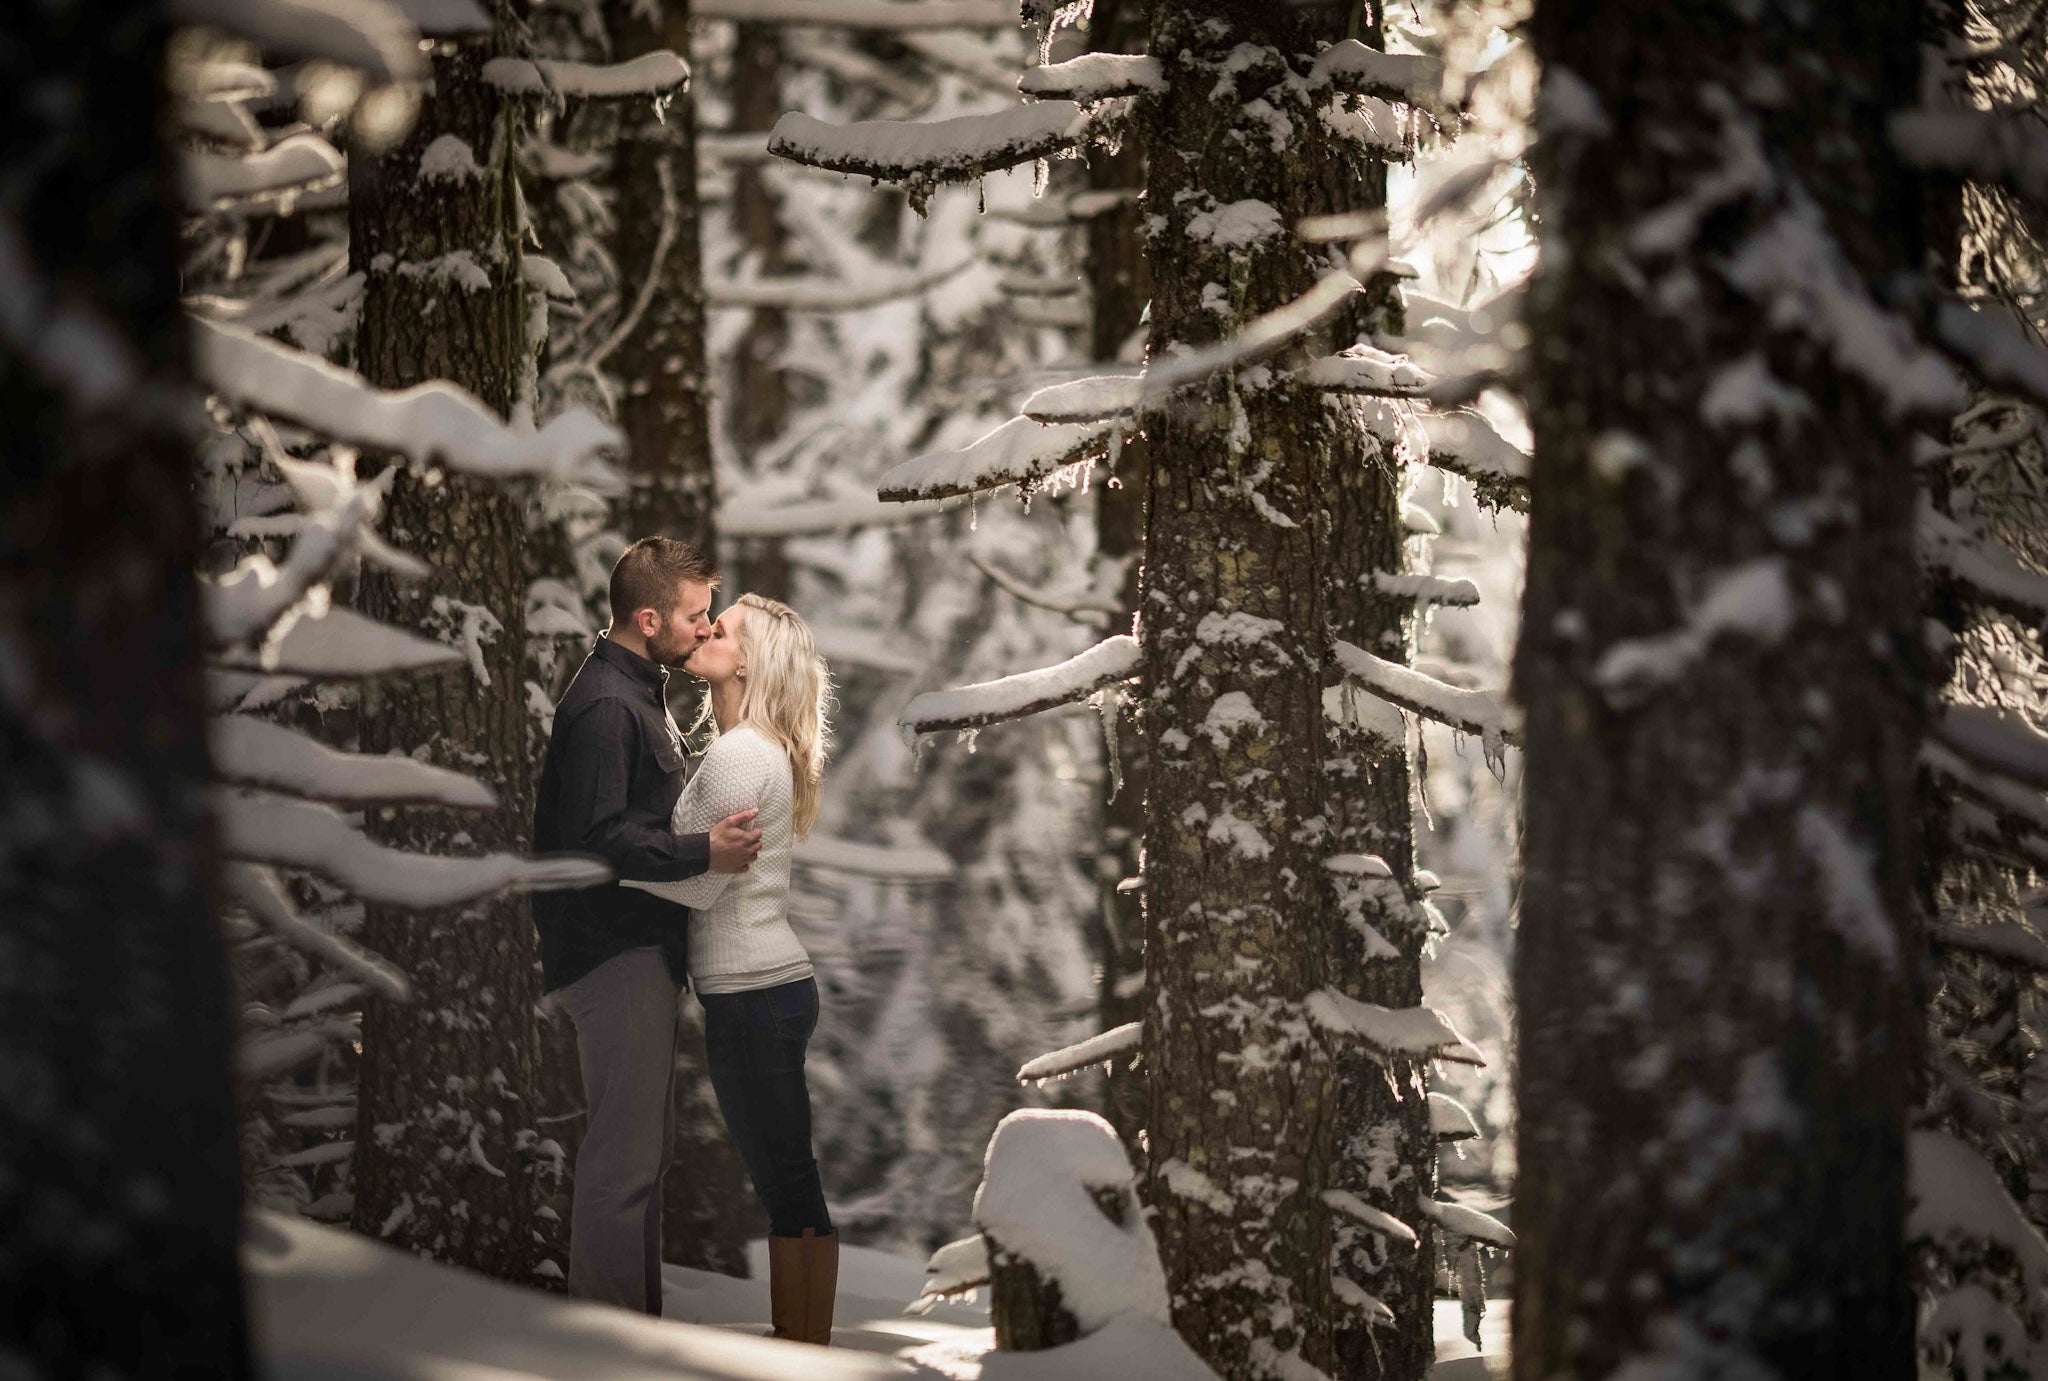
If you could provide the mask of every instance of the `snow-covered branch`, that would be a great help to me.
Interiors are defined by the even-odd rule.
[[[1146,390],[1144,373],[1084,377],[1040,389],[1028,397],[1022,405],[1023,420],[1033,423],[1068,425],[1087,423],[1096,424],[1131,419],[1143,404]]]
[[[216,788],[211,796],[223,854],[230,859],[303,869],[331,879],[365,901],[425,909],[449,906],[512,889],[541,890],[595,886],[608,880],[612,873],[601,861],[582,857],[523,858],[503,853],[472,857],[447,857],[412,854],[373,842],[330,807],[277,795],[236,788]]]
[[[2003,825],[2016,827],[2048,839],[2048,798],[2040,791],[2000,774],[1995,767],[1981,766],[1966,759],[1940,742],[1929,740],[1921,745],[1920,760],[1923,765],[1975,800],[1981,807],[1994,812]]]
[[[1433,1091],[1428,1094],[1428,1104],[1433,1135],[1439,1143],[1475,1139],[1480,1136],[1479,1128],[1471,1113],[1457,1100],[1446,1094]]]
[[[1395,1060],[1438,1060],[1482,1066],[1487,1062],[1482,1052],[1467,1040],[1441,1011],[1425,1006],[1391,1008],[1360,1001],[1326,987],[1308,995],[1302,1006],[1314,1025],[1336,1036],[1359,1040],[1373,1057],[1384,1063]]]
[[[320,800],[353,804],[423,802],[486,810],[498,804],[496,794],[475,778],[398,755],[361,755],[342,752],[277,724],[244,715],[226,715],[208,720],[208,741],[217,774],[225,780]]]
[[[1968,600],[2011,615],[2036,628],[2048,622],[2048,578],[2029,570],[1990,539],[1981,538],[1925,503],[1918,516],[1917,547],[1920,559],[1930,572],[1953,583]]]
[[[769,308],[787,311],[828,313],[860,310],[915,296],[956,276],[973,261],[964,259],[939,269],[880,275],[860,282],[832,277],[794,277],[715,281],[706,284],[706,305],[715,308]]]
[[[719,504],[718,521],[720,534],[737,537],[784,537],[817,536],[881,526],[892,526],[941,513],[950,505],[945,501],[919,502],[886,502],[860,493],[778,502],[747,495],[733,497]]]
[[[620,64],[595,65],[569,61],[499,57],[484,63],[481,74],[484,81],[504,91],[524,95],[557,94],[582,98],[624,98],[652,95],[687,88],[691,75],[687,64],[675,52],[665,49],[647,53]]]
[[[1496,1247],[1507,1248],[1515,1245],[1515,1235],[1508,1227],[1486,1213],[1460,1204],[1424,1198],[1418,1200],[1418,1207],[1424,1216],[1430,1218],[1448,1233],[1468,1238]]]
[[[1413,600],[1419,605],[1438,605],[1452,607],[1472,607],[1480,604],[1481,596],[1477,587],[1471,580],[1460,578],[1447,578],[1424,574],[1400,574],[1383,571],[1370,572],[1368,579],[1373,589],[1383,594]]]
[[[1300,376],[1309,386],[1345,394],[1381,397],[1415,397],[1428,391],[1436,383],[1431,375],[1406,357],[1381,350],[1369,345],[1357,344],[1338,354],[1314,359],[1300,371]]]
[[[181,152],[181,187],[187,208],[196,213],[294,196],[340,184],[346,173],[346,160],[328,141],[315,133],[299,132],[257,152],[236,154],[190,149]]]
[[[1100,626],[1124,613],[1120,607],[1104,599],[1058,599],[1011,574],[978,553],[968,552],[967,561],[1004,592],[1031,606],[1066,615],[1079,621]]]
[[[221,868],[220,877],[229,901],[239,905],[284,942],[355,977],[380,995],[394,1001],[408,1001],[412,993],[404,974],[340,936],[310,924],[298,914],[281,881],[271,869],[259,865],[229,862]]]
[[[1519,719],[1492,694],[1456,687],[1400,664],[1383,659],[1341,639],[1334,644],[1336,661],[1343,672],[1373,695],[1400,708],[1455,729],[1481,737],[1490,756],[1498,753],[1502,744],[1518,745],[1523,741]]]
[[[1528,511],[1530,457],[1500,437],[1489,422],[1477,412],[1420,413],[1415,420],[1427,443],[1426,463],[1471,481],[1479,501],[1494,507]]]
[[[1413,1245],[1420,1241],[1414,1229],[1394,1215],[1373,1207],[1349,1191],[1334,1189],[1325,1191],[1322,1197],[1326,1206],[1365,1227],[1393,1241],[1406,1245]]]
[[[1911,1206],[1906,1225],[1908,1237],[1942,1244],[1953,1239],[1994,1244],[2008,1250],[2034,1290],[2048,1283],[2048,1242],[2011,1198],[1993,1167],[1968,1145],[1947,1133],[1922,1129],[1910,1133],[1908,1152],[1908,1189]]]
[[[1310,82],[1324,83],[1341,92],[1405,104],[1437,113],[1446,113],[1443,91],[1445,72],[1442,62],[1426,56],[1384,53],[1352,38],[1338,41],[1318,56],[1311,70]]]
[[[387,0],[171,0],[171,18],[185,24],[204,25],[247,38],[279,58],[314,58],[356,68],[380,86],[417,81],[425,74],[425,60],[419,49],[420,32],[406,17],[402,7]],[[474,12],[474,31],[488,31],[489,19],[469,0],[447,0],[446,9]]]
[[[1110,1064],[1119,1056],[1138,1048],[1142,1039],[1143,1022],[1130,1022],[1073,1045],[1041,1055],[1025,1063],[1014,1076],[1020,1084],[1035,1084],[1066,1077],[1098,1064]]]
[[[954,689],[922,693],[912,700],[898,722],[911,735],[962,729],[973,729],[1022,717],[1085,698],[1097,690],[1135,675],[1141,655],[1137,638],[1126,634],[1112,637],[1057,665]]]
[[[925,1279],[918,1299],[912,1307],[917,1312],[926,1312],[941,1299],[954,1295],[964,1294],[989,1284],[991,1274],[987,1240],[981,1233],[947,1243],[934,1252],[925,1268]]]
[[[1944,706],[1933,726],[1934,736],[1945,746],[1986,769],[2039,790],[2048,791],[2048,737],[2019,718],[1988,707],[1965,705]]]
[[[1016,84],[1021,94],[1038,98],[1061,98],[1089,105],[1109,98],[1162,93],[1166,85],[1164,71],[1156,57],[1105,53],[1090,53],[1059,63],[1027,68]]]
[[[286,620],[254,648],[243,646],[215,653],[214,665],[226,669],[321,680],[354,679],[424,671],[460,663],[466,658],[462,650],[365,617],[349,609],[333,605],[321,613],[308,612]]]
[[[2048,940],[2030,926],[2020,922],[1997,922],[1980,925],[1935,924],[1930,930],[1930,938],[1938,947],[1982,955],[2038,972],[2048,972]]]
[[[618,475],[600,456],[622,445],[619,432],[587,411],[572,408],[539,429],[502,420],[480,400],[459,387],[438,380],[401,391],[379,390],[355,373],[232,326],[195,319],[195,363],[204,382],[228,402],[311,429],[335,441],[494,478],[543,477],[617,490]]]
[[[1933,344],[1949,357],[1981,377],[1987,384],[2028,397],[2040,406],[2048,407],[2048,353],[2000,306],[1988,304],[1980,310],[1960,301],[1944,301],[1934,307],[1929,328]]]
[[[1999,184],[2032,201],[2048,204],[2048,132],[2030,115],[2007,115],[1977,109],[1944,108],[1901,111],[1893,116],[1889,127],[1894,145],[1909,164],[1923,170],[1947,172],[1975,181]]]
[[[1044,101],[984,115],[970,115],[926,122],[879,120],[834,126],[802,112],[785,113],[771,132],[768,147],[771,154],[801,164],[921,187],[968,180],[1075,148],[1088,140],[1121,107],[1105,106],[1088,112],[1073,101]]]
[[[692,19],[716,19],[879,30],[913,30],[959,28],[1016,28],[1019,22],[1017,6],[1007,0],[781,0],[694,0],[690,11]]]

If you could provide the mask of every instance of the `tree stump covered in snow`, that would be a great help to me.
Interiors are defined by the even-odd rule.
[[[1027,1108],[1006,1116],[991,1139],[973,1215],[986,1243],[993,1323],[999,1350],[1043,1350],[1076,1341],[1124,1313],[1138,1312],[1163,1324],[1170,1323],[1164,1276],[1135,1192],[1135,1177],[1123,1147],[1109,1123],[1095,1113]]]

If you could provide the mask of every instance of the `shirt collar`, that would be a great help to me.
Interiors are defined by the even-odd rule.
[[[668,679],[669,671],[637,653],[616,643],[600,632],[592,653],[656,691],[664,688]]]

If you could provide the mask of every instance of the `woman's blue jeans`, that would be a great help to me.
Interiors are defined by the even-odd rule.
[[[800,1237],[807,1228],[823,1235],[833,1231],[811,1140],[812,1115],[804,1071],[806,1048],[818,1021],[820,1002],[815,979],[805,979],[770,988],[736,993],[698,995],[704,1012],[708,1067],[720,1109],[776,1236]]]

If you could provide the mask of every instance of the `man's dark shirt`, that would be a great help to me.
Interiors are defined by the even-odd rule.
[[[667,672],[639,655],[600,636],[557,707],[535,806],[534,845],[538,853],[572,852],[596,855],[610,864],[619,880],[675,881],[703,874],[710,866],[708,834],[672,834],[670,819],[684,783],[685,748],[663,701]],[[614,956],[634,948],[659,945],[677,982],[686,979],[687,909],[652,894],[614,882],[591,888],[537,893],[532,897],[546,990],[564,987]]]

